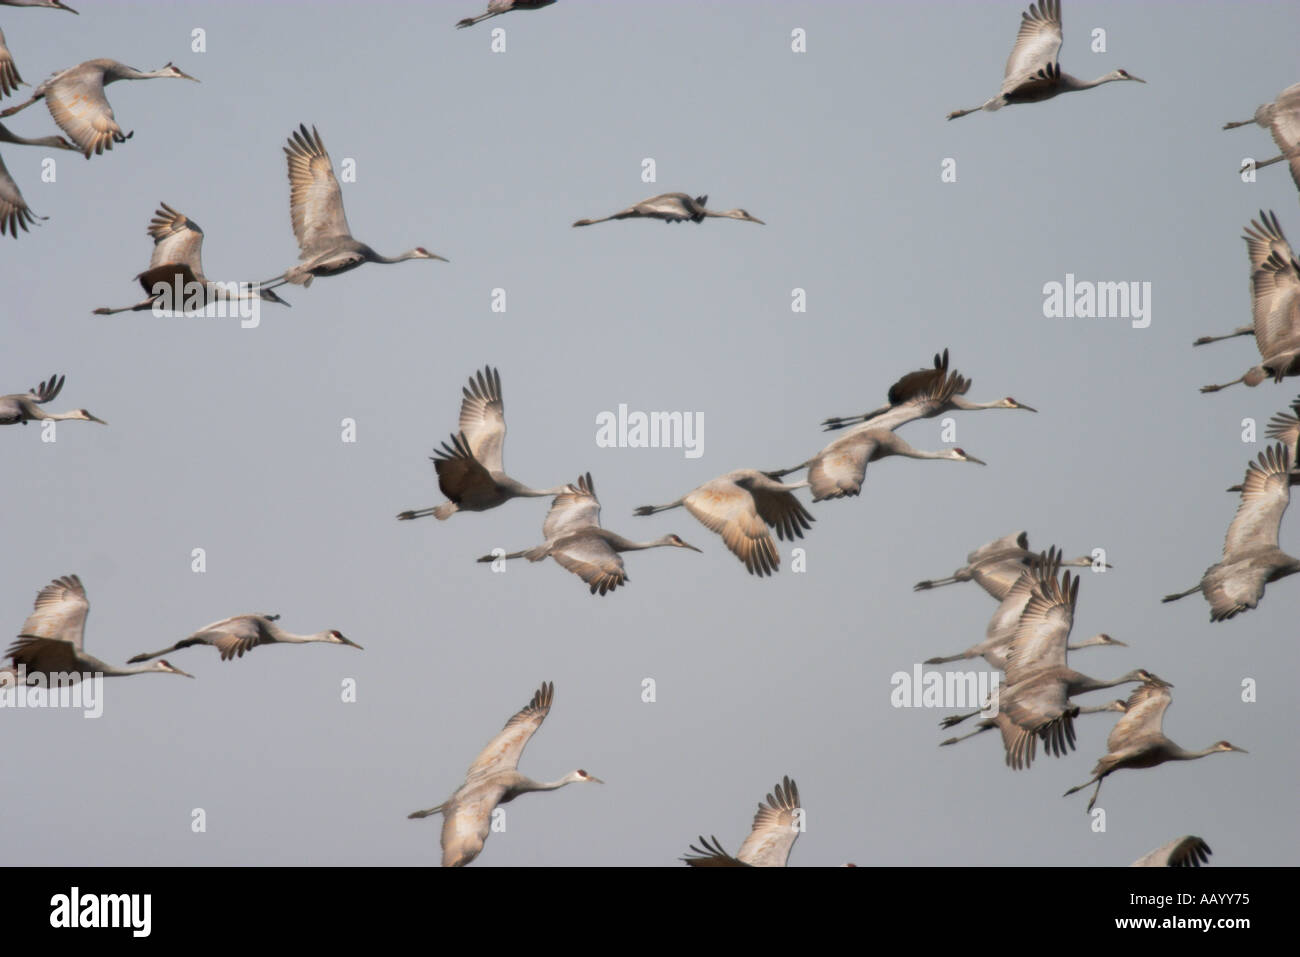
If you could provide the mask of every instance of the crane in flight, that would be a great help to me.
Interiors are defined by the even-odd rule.
[[[529,792],[556,790],[572,783],[605,783],[580,768],[553,782],[537,782],[518,772],[517,766],[525,746],[541,725],[551,709],[553,698],[553,683],[544,682],[527,705],[515,714],[482,751],[468,769],[465,782],[448,800],[434,807],[409,813],[408,819],[420,819],[440,813],[444,816],[441,834],[442,867],[454,867],[467,865],[479,855],[490,832],[493,813],[496,807]]]
[[[767,526],[776,530],[779,539],[792,541],[810,529],[813,517],[793,494],[795,489],[805,487],[807,483],[783,484],[777,474],[750,469],[739,469],[714,478],[678,499],[665,505],[641,506],[634,511],[637,516],[645,516],[682,506],[707,528],[721,536],[727,548],[743,563],[750,574],[761,577],[776,573],[780,563],[779,553]]]
[[[1026,566],[1019,566],[1017,581],[1007,590],[987,627],[984,640],[957,654],[929,658],[924,663],[928,665],[943,664],[982,656],[990,666],[1004,671],[1007,665],[1007,649],[1016,634],[1022,616],[1034,592],[1035,574],[1039,561]],[[1100,633],[1080,642],[1067,644],[1067,650],[1074,651],[1097,646],[1112,646],[1127,647],[1125,643],[1104,633]],[[1079,560],[1061,560],[1058,567],[1066,567]]]
[[[1042,739],[1049,754],[1060,756],[1074,748],[1073,718],[1080,712],[1070,699],[1082,694],[1155,677],[1141,668],[1109,681],[1091,678],[1068,667],[1068,638],[1073,625],[1080,580],[1067,571],[1059,575],[1059,553],[1050,549],[1037,567],[1024,573],[1032,580],[1031,593],[1014,635],[1005,650],[1006,683],[996,690],[997,720],[1006,744],[1007,765],[1017,769],[1031,765],[1035,739]],[[941,724],[946,728],[978,713],[948,717]]]
[[[1062,40],[1061,0],[1040,0],[1024,13],[1014,46],[1006,64],[1000,92],[976,108],[953,110],[946,116],[949,120],[982,110],[992,112],[1008,104],[1040,102],[1070,92],[1090,89],[1114,81],[1147,82],[1120,68],[1091,81],[1080,80],[1061,70],[1058,58]]]
[[[404,511],[397,515],[398,520],[410,520],[431,515],[444,521],[457,511],[485,511],[518,497],[550,497],[572,490],[568,484],[548,489],[534,489],[519,483],[503,471],[503,447],[506,430],[502,389],[499,371],[486,366],[464,386],[459,419],[459,432],[452,435],[450,446],[445,442],[432,458],[440,489],[449,500],[438,506]]]
[[[1254,124],[1269,130],[1275,143],[1282,151],[1278,156],[1253,164],[1257,169],[1287,160],[1293,181],[1300,189],[1300,82],[1290,86],[1281,92],[1274,102],[1259,106],[1251,120],[1226,123],[1222,129],[1227,130]]]
[[[257,646],[276,643],[301,644],[318,642],[345,645],[363,650],[361,646],[332,629],[312,634],[297,634],[286,631],[277,625],[279,614],[242,614],[211,623],[171,646],[155,652],[138,654],[129,659],[130,663],[142,662],[179,650],[198,645],[212,646],[218,650],[222,661],[240,657]]]
[[[20,667],[28,678],[38,673],[45,676],[94,674],[110,677],[156,672],[195,677],[162,660],[149,665],[132,668],[111,665],[84,652],[84,631],[89,605],[85,590],[79,577],[74,574],[56,579],[41,589],[16,641],[6,651],[13,664],[0,673],[18,676]]]
[[[1281,229],[1279,221],[1273,212],[1260,210],[1259,220],[1253,220],[1245,229],[1243,238],[1247,244],[1251,275],[1261,268],[1275,252],[1284,262],[1294,258],[1294,253]],[[1193,342],[1194,347],[1242,336],[1255,335],[1255,325],[1251,324],[1234,329],[1231,333],[1215,336],[1201,336]]]
[[[1095,805],[1103,780],[1115,771],[1126,768],[1147,769],[1171,761],[1195,760],[1214,753],[1246,751],[1225,741],[1219,741],[1200,751],[1187,751],[1165,736],[1162,729],[1163,717],[1172,699],[1171,685],[1152,676],[1129,695],[1126,712],[1115,725],[1107,739],[1107,753],[1097,762],[1091,779],[1066,791],[1065,797],[1096,783],[1096,787],[1086,809],[1090,812]]]
[[[674,192],[651,197],[612,215],[595,219],[581,219],[573,223],[574,228],[608,221],[635,218],[649,218],[658,219],[667,223],[688,222],[702,223],[706,218],[730,218],[765,225],[763,221],[751,215],[744,209],[717,211],[706,209],[708,195],[693,197],[686,193]]]
[[[68,420],[92,421],[101,424],[108,424],[82,408],[63,413],[46,413],[40,406],[56,398],[63,388],[65,376],[55,375],[44,381],[24,394],[15,394],[0,396],[0,425],[23,424],[33,420],[63,421]]]
[[[1184,835],[1146,854],[1133,863],[1131,867],[1199,867],[1208,862],[1211,850],[1207,843],[1200,837],[1191,835]]]
[[[197,223],[165,203],[161,203],[146,231],[154,243],[149,268],[135,277],[147,295],[145,299],[130,306],[118,308],[101,307],[94,310],[96,315],[110,315],[130,311],[150,310],[157,304],[169,306],[168,311],[178,313],[199,309],[219,301],[260,299],[289,306],[274,291],[243,283],[210,282],[204,274],[201,259],[204,233]]]
[[[315,127],[309,132],[302,123],[299,130],[292,133],[285,151],[287,158],[293,231],[300,249],[299,263],[261,285],[272,287],[286,283],[310,286],[314,278],[340,274],[354,269],[367,262],[393,264],[415,259],[449,261],[420,246],[409,250],[393,258],[385,257],[352,236],[345,214],[340,187],[332,169],[332,162]]]
[[[1029,551],[1027,531],[1018,531],[985,544],[968,554],[965,565],[946,578],[924,580],[913,585],[913,591],[928,590],[946,585],[968,581],[974,581],[995,600],[1002,601],[1019,579],[1023,570],[1034,566],[1043,559],[1040,553]],[[1059,562],[1062,567],[1092,567],[1095,561],[1089,554]],[[1108,563],[1103,563],[1106,569],[1113,567]]]
[[[796,784],[789,776],[785,776],[766,797],[766,802],[759,804],[749,834],[734,857],[727,853],[715,837],[710,840],[700,836],[700,846],[690,845],[690,853],[680,859],[692,867],[743,866],[766,867],[785,867],[792,847],[802,829],[802,808]]]
[[[517,10],[536,10],[554,4],[557,0],[489,0],[486,12],[480,15],[464,18],[455,24],[459,30],[476,24],[484,20],[506,13]]]
[[[588,584],[591,594],[604,595],[629,581],[620,553],[659,547],[675,547],[701,551],[672,533],[650,542],[635,542],[602,528],[599,522],[600,506],[591,477],[588,472],[555,498],[543,525],[544,543],[532,548],[502,555],[485,555],[477,560],[484,563],[504,559],[526,558],[533,563],[549,557]]]
[[[872,427],[893,430],[906,423],[921,418],[931,418],[950,411],[976,411],[994,409],[1018,409],[1033,412],[1037,410],[1010,397],[981,403],[970,402],[963,397],[973,383],[954,370],[949,372],[949,351],[945,348],[942,354],[935,354],[933,367],[909,372],[893,384],[887,394],[887,403],[871,411],[857,415],[828,418],[821,423],[824,431],[831,431],[869,422]]]
[[[87,61],[54,74],[37,86],[28,100],[0,112],[0,118],[12,115],[43,99],[57,125],[75,142],[86,158],[112,149],[114,143],[123,143],[133,136],[133,131],[124,134],[105,95],[104,86],[120,80],[140,80],[158,78],[181,78],[199,82],[169,62],[155,71],[141,71],[114,60],[101,58]]]
[[[1227,532],[1221,561],[1206,570],[1199,583],[1186,591],[1164,596],[1163,603],[1175,601],[1200,591],[1210,605],[1212,622],[1227,620],[1258,605],[1267,584],[1300,572],[1300,560],[1287,555],[1279,546],[1280,523],[1289,503],[1290,485],[1300,483],[1291,469],[1291,451],[1280,443],[1260,453],[1257,462],[1250,462],[1242,485],[1239,506]]]
[[[17,240],[19,228],[25,231],[39,220],[43,221],[46,217],[36,215],[31,210],[0,156],[0,235],[7,233]],[[59,149],[76,150],[75,146],[63,137],[55,135],[31,139],[17,136],[0,123],[0,141],[17,145],[42,146]]]
[[[1255,239],[1248,235],[1253,267],[1251,277],[1253,330],[1256,346],[1262,361],[1238,378],[1227,383],[1200,387],[1202,393],[1213,393],[1239,382],[1252,387],[1270,378],[1280,383],[1284,377],[1300,375],[1300,262],[1291,253],[1283,237],[1278,245],[1277,237],[1269,236],[1267,240]],[[1272,247],[1267,256],[1255,267],[1255,258],[1265,249],[1265,241]]]

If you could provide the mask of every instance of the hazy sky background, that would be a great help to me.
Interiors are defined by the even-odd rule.
[[[1244,185],[1235,172],[1243,157],[1277,154],[1264,129],[1222,130],[1295,81],[1296,4],[1064,2],[1063,69],[1088,79],[1121,66],[1146,79],[945,123],[945,114],[996,94],[1023,3],[562,2],[455,31],[481,2],[79,2],[80,14],[0,8],[0,24],[26,81],[98,56],[153,70],[169,60],[203,81],[118,82],[107,93],[129,141],[92,160],[57,152],[57,183],[40,182],[41,149],[0,148],[42,227],[0,246],[4,294],[0,392],[21,392],[57,371],[68,376],[54,409],[87,408],[112,424],[65,423],[48,445],[36,425],[0,431],[6,505],[0,518],[0,611],[13,634],[50,578],[78,572],[92,600],[86,650],[118,664],[232,613],[276,612],[293,632],[336,628],[366,647],[263,647],[232,663],[201,647],[169,656],[199,680],[157,675],[107,680],[105,713],[5,711],[5,862],[16,864],[436,864],[440,821],[405,817],[450,796],[478,751],[544,679],[556,682],[555,704],[519,769],[544,780],[581,766],[609,783],[520,798],[479,865],[672,865],[701,832],[737,850],[759,801],[785,773],[796,779],[809,817],[790,864],[1124,864],[1184,832],[1206,837],[1218,866],[1296,864],[1295,626],[1300,580],[1271,585],[1260,609],[1213,626],[1200,596],[1161,606],[1217,560],[1246,463],[1265,447],[1241,443],[1242,418],[1264,423],[1300,392],[1294,382],[1199,396],[1197,386],[1234,379],[1258,359],[1249,339],[1193,350],[1191,340],[1250,322],[1243,226],[1265,207],[1300,241],[1296,189],[1280,163]],[[972,584],[914,595],[914,581],[950,573],[976,545],[1019,528],[1072,554],[1103,546],[1115,570],[1083,579],[1074,638],[1105,630],[1131,647],[1079,652],[1071,665],[1100,678],[1146,666],[1177,685],[1164,730],[1188,749],[1225,738],[1251,752],[1113,775],[1101,790],[1108,830],[1092,832],[1084,794],[1061,798],[1101,757],[1112,715],[1080,717],[1077,753],[1010,772],[994,734],[940,750],[942,710],[891,708],[890,674],[979,641],[995,603]],[[989,466],[889,459],[871,466],[861,498],[814,504],[805,573],[756,579],[684,510],[637,519],[635,506],[669,501],[729,469],[791,466],[822,447],[821,418],[876,407],[891,382],[947,346],[978,402],[1011,395],[1041,411],[962,414],[956,442]],[[334,161],[358,164],[343,193],[354,235],[390,256],[420,244],[452,261],[371,267],[283,292],[294,308],[266,307],[256,331],[227,320],[91,316],[93,307],[136,302],[152,212],[164,200],[201,223],[210,278],[264,280],[295,262],[282,144],[298,123],[316,124]],[[493,574],[478,555],[540,543],[546,499],[405,524],[394,513],[441,502],[428,454],[455,429],[461,385],[487,362],[502,371],[509,473],[542,488],[593,472],[606,527],[639,540],[676,532],[705,554],[666,549],[628,555],[629,586],[601,599],[552,561]],[[1153,283],[1153,323],[1042,317],[1042,286],[1065,278]],[[705,453],[596,447],[596,415],[618,407],[703,413]],[[769,224],[618,222],[575,231],[568,225],[676,189],[745,208]],[[56,130],[41,104],[5,122],[23,136]],[[900,433],[919,448],[943,447],[935,418]],[[1280,544],[1300,555],[1294,508]],[[1090,52],[1091,28],[1107,29],[1108,53]],[[807,289],[808,313],[791,313],[792,288]],[[1245,677],[1259,680],[1258,703],[1240,702]],[[943,158],[957,159],[958,182],[940,183]],[[507,53],[489,52],[493,27],[507,31]],[[492,288],[507,289],[508,312],[490,311]],[[358,420],[358,442],[339,440],[344,417]],[[356,678],[359,701],[340,703],[343,679]],[[189,51],[193,28],[207,30],[207,53]],[[642,158],[657,160],[658,182],[640,181]],[[790,52],[793,28],[807,30],[807,53]],[[207,573],[191,572],[193,548],[207,549]],[[644,677],[658,681],[657,703],[641,702]],[[206,811],[207,833],[191,833],[191,809]]]

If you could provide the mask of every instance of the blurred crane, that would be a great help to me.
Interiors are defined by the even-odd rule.
[[[669,223],[684,222],[688,221],[698,223],[707,218],[730,218],[765,225],[763,221],[754,217],[742,208],[723,211],[714,211],[706,208],[707,195],[692,198],[687,193],[674,192],[652,197],[612,215],[596,219],[582,219],[572,223],[574,227],[586,226],[607,221],[634,218],[654,218]]]
[[[274,624],[281,616],[273,614],[241,614],[209,624],[173,645],[156,652],[137,654],[128,660],[132,663],[146,661],[171,652],[198,645],[212,646],[218,650],[223,661],[238,657],[258,646],[276,643],[289,643],[298,644],[319,642],[345,645],[361,649],[360,645],[346,638],[338,630],[328,630],[312,634],[302,635],[289,632]]]
[[[710,840],[700,837],[700,846],[690,845],[690,854],[680,859],[693,867],[740,866],[773,867],[786,867],[790,851],[802,828],[800,799],[795,782],[786,775],[766,797],[766,803],[760,803],[749,834],[734,858],[727,853],[715,837]]]
[[[0,425],[24,424],[32,420],[43,420],[56,421],[73,420],[92,421],[101,424],[108,424],[82,408],[63,413],[48,413],[39,407],[58,396],[64,384],[65,376],[52,376],[24,394],[15,394],[0,396]]]
[[[1251,120],[1225,123],[1223,129],[1227,130],[1254,124],[1269,130],[1275,143],[1282,151],[1280,155],[1254,164],[1257,169],[1286,160],[1296,186],[1300,189],[1300,82],[1283,90],[1274,102],[1260,106]]]

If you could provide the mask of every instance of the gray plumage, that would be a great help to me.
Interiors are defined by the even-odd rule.
[[[12,658],[12,665],[0,671],[14,676],[21,665],[28,677],[39,674],[44,676],[98,674],[105,676],[124,676],[146,673],[169,673],[192,677],[164,660],[134,668],[111,665],[84,652],[84,632],[89,604],[82,581],[75,574],[56,579],[41,589],[16,641],[8,648],[6,655]]]
[[[947,118],[951,120],[978,111],[995,111],[1008,104],[1038,102],[1053,98],[1063,93],[1089,89],[1114,81],[1146,82],[1120,68],[1091,81],[1084,81],[1062,72],[1058,59],[1063,37],[1060,0],[1040,0],[1024,13],[1014,46],[1006,64],[1000,92],[980,106],[950,112]]]
[[[7,233],[16,239],[20,228],[25,231],[33,224],[47,218],[33,213],[23,197],[21,192],[0,157],[0,235]],[[0,124],[0,141],[17,145],[42,146],[60,149],[75,150],[77,147],[62,137],[55,135],[30,139],[14,135],[4,124]]]
[[[92,421],[101,424],[108,424],[82,408],[63,413],[49,413],[39,407],[56,398],[62,390],[65,380],[64,376],[54,375],[23,394],[0,395],[0,425],[23,424],[33,420],[45,420],[54,421],[73,420]]]
[[[490,554],[479,558],[479,562],[493,562],[499,559],[526,558],[533,563],[549,557],[587,583],[591,594],[604,595],[629,581],[620,553],[662,547],[675,547],[701,551],[672,533],[649,542],[635,542],[602,528],[599,523],[600,505],[595,493],[591,475],[587,473],[556,496],[544,522],[543,531],[545,541],[536,547],[499,556]]]
[[[1198,585],[1179,593],[1164,596],[1162,602],[1171,602],[1200,591],[1211,606],[1211,622],[1227,620],[1258,605],[1267,584],[1300,572],[1300,561],[1282,551],[1279,546],[1280,523],[1289,502],[1290,486],[1293,482],[1291,453],[1284,445],[1279,444],[1260,453],[1258,461],[1249,463],[1237,511],[1227,532],[1221,561],[1207,569]]]
[[[1282,150],[1278,156],[1254,163],[1256,169],[1287,160],[1293,181],[1300,189],[1300,82],[1283,90],[1273,102],[1260,106],[1251,120],[1225,123],[1224,130],[1255,124],[1269,130],[1275,143]]]
[[[1187,751],[1165,736],[1162,730],[1163,717],[1172,699],[1172,685],[1154,678],[1142,684],[1128,697],[1126,714],[1115,725],[1107,739],[1107,754],[1097,762],[1091,779],[1064,792],[1066,797],[1096,782],[1096,788],[1086,809],[1090,812],[1094,808],[1103,780],[1115,771],[1127,768],[1140,769],[1151,768],[1170,761],[1195,760],[1214,753],[1246,751],[1222,740],[1200,751]]]
[[[752,824],[751,831],[734,857],[728,854],[715,837],[710,840],[700,836],[700,846],[690,845],[690,853],[680,859],[693,867],[741,866],[766,867],[785,867],[792,847],[802,829],[796,816],[802,811],[797,785],[789,776],[785,776],[766,797],[765,803],[760,803]]]
[[[289,305],[272,291],[253,284],[209,281],[204,273],[201,258],[204,233],[198,224],[165,203],[161,203],[146,231],[154,243],[149,268],[135,277],[148,298],[129,306],[117,308],[102,307],[94,309],[94,314],[110,315],[128,311],[151,310],[162,297],[158,290],[160,283],[170,288],[167,294],[174,314],[189,311],[191,307],[199,309],[216,302],[260,299],[285,305]],[[195,302],[192,293],[200,293]]]
[[[88,61],[56,73],[38,85],[28,100],[0,112],[0,117],[10,116],[43,99],[57,125],[75,142],[86,157],[112,149],[114,143],[123,143],[133,136],[133,132],[124,134],[105,95],[104,86],[120,80],[139,80],[157,78],[182,78],[199,82],[170,63],[155,71],[141,71],[114,60],[101,58]]]
[[[468,769],[464,784],[446,801],[438,806],[410,813],[408,819],[419,819],[441,813],[444,819],[441,833],[442,867],[467,865],[479,855],[490,832],[494,808],[528,792],[555,790],[572,783],[604,783],[580,768],[554,782],[537,782],[519,773],[517,767],[524,748],[546,718],[553,703],[553,684],[545,681],[527,705],[513,716],[481,752]]]
[[[345,214],[340,186],[333,172],[331,160],[316,129],[309,131],[304,124],[289,137],[289,145],[284,149],[287,159],[293,231],[300,249],[299,263],[262,285],[298,284],[309,287],[316,277],[341,274],[367,263],[392,264],[414,259],[448,261],[420,246],[392,258],[383,256],[352,236]]]
[[[398,520],[410,520],[431,515],[443,521],[458,511],[483,511],[497,507],[514,498],[557,496],[572,488],[567,484],[547,489],[535,489],[524,485],[505,473],[503,463],[503,448],[506,431],[503,396],[499,371],[489,366],[469,378],[468,386],[463,387],[457,433],[432,456],[440,490],[449,500],[438,506],[404,511],[397,515]]]
[[[676,501],[663,505],[637,507],[635,515],[644,516],[682,506],[707,528],[721,536],[727,548],[743,563],[750,574],[762,577],[773,574],[779,568],[780,556],[767,526],[776,530],[778,538],[792,541],[811,528],[813,517],[794,495],[794,490],[805,487],[808,483],[783,484],[774,473],[741,468],[710,480]]]
[[[573,227],[586,226],[607,221],[634,218],[654,218],[668,223],[687,222],[701,223],[707,218],[730,218],[765,225],[763,221],[754,217],[743,209],[717,211],[706,209],[707,195],[692,197],[687,193],[674,192],[651,197],[610,216],[593,219],[582,219],[573,223]]]
[[[242,614],[211,623],[171,646],[155,652],[137,654],[128,660],[133,663],[149,660],[169,653],[198,645],[212,646],[218,650],[223,661],[242,656],[256,647],[275,643],[298,644],[322,642],[363,648],[333,629],[311,634],[297,634],[286,631],[277,625],[278,615],[262,614]]]

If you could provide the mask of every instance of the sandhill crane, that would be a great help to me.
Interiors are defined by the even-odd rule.
[[[34,604],[34,611],[26,620],[17,639],[6,652],[14,664],[3,672],[16,675],[21,666],[28,677],[39,673],[48,677],[54,674],[97,674],[105,676],[122,676],[154,672],[193,676],[174,667],[164,660],[143,667],[125,668],[109,664],[84,652],[84,629],[89,606],[85,590],[79,577],[75,574],[56,579],[40,590]]]
[[[25,85],[18,72],[11,53],[7,47],[3,30],[0,30],[0,99],[16,91],[21,85]]]
[[[1079,709],[1069,700],[1077,695],[1154,677],[1141,668],[1109,681],[1095,679],[1068,668],[1068,637],[1072,628],[1080,580],[1067,571],[1058,578],[1059,565],[1056,553],[1050,550],[1041,564],[1026,576],[1033,576],[1032,593],[1006,651],[1006,683],[997,691],[999,718],[1010,723],[1002,727],[1007,749],[1007,764],[1013,768],[1028,767],[1033,759],[1034,738],[1042,738],[1049,754],[1061,755],[1073,749],[1074,739],[1072,722]],[[948,727],[974,714],[945,718],[941,725]]]
[[[1199,867],[1207,863],[1212,851],[1206,842],[1198,836],[1184,835],[1148,853],[1133,863],[1131,867]]]
[[[779,481],[777,474],[741,468],[712,479],[673,502],[663,505],[637,507],[635,515],[644,516],[682,506],[707,528],[721,536],[727,548],[739,558],[751,575],[765,576],[773,574],[780,566],[779,553],[766,526],[776,529],[778,538],[791,541],[803,537],[803,531],[811,528],[813,517],[794,495],[793,490],[807,486],[806,482],[787,485]]]
[[[1281,229],[1275,213],[1261,210],[1259,220],[1253,220],[1245,229],[1243,238],[1247,242],[1251,276],[1261,268],[1275,251],[1284,262],[1294,258],[1294,254]],[[1194,341],[1192,345],[1197,346],[1230,339],[1235,337],[1255,334],[1254,324],[1240,327],[1227,334],[1216,336],[1202,336]]]
[[[293,231],[300,248],[300,262],[263,285],[292,283],[309,286],[315,277],[336,275],[356,268],[367,262],[389,264],[415,259],[449,261],[420,247],[415,247],[394,258],[382,256],[369,246],[353,238],[345,214],[340,187],[333,173],[331,160],[315,127],[310,132],[303,123],[289,138],[289,146],[284,148],[287,157]]]
[[[533,548],[499,556],[490,554],[479,558],[478,562],[495,562],[498,558],[511,559],[524,557],[533,563],[549,557],[587,582],[592,594],[604,595],[629,581],[620,553],[659,547],[678,547],[700,552],[673,533],[651,542],[637,543],[604,529],[599,524],[600,506],[591,477],[588,472],[555,498],[543,525],[544,543]]]
[[[828,418],[822,422],[824,431],[838,430],[855,424],[871,422],[872,427],[894,429],[916,419],[933,417],[949,411],[974,411],[994,409],[1017,409],[1034,412],[1038,411],[1010,397],[982,403],[969,402],[964,397],[972,382],[955,371],[949,372],[949,353],[946,348],[942,354],[935,354],[933,368],[919,370],[906,374],[890,387],[886,404],[868,412],[852,416]]]
[[[456,28],[465,28],[487,19],[516,10],[536,10],[553,4],[557,0],[489,0],[486,12],[476,16],[465,18],[457,22]]]
[[[101,307],[94,310],[94,314],[109,315],[130,311],[150,310],[160,301],[170,305],[170,311],[179,312],[202,308],[211,303],[222,301],[259,299],[289,305],[271,290],[240,283],[210,282],[204,274],[201,259],[204,232],[199,225],[165,203],[161,203],[146,232],[155,241],[149,268],[135,277],[148,297],[134,305],[118,308]],[[202,301],[192,298],[192,293],[201,293]],[[159,285],[168,287],[167,292],[160,292]]]
[[[1211,622],[1226,620],[1255,607],[1262,598],[1267,584],[1300,572],[1300,560],[1287,555],[1278,547],[1280,523],[1289,501],[1291,454],[1284,445],[1279,444],[1260,453],[1258,461],[1249,463],[1237,511],[1227,532],[1221,561],[1207,569],[1199,583],[1186,591],[1165,596],[1162,602],[1171,602],[1200,591],[1211,605]]]
[[[218,650],[223,661],[238,657],[258,646],[276,643],[329,643],[349,646],[362,650],[362,646],[345,637],[338,630],[328,630],[312,634],[299,635],[284,630],[275,623],[279,618],[279,614],[242,614],[211,623],[171,646],[155,652],[137,654],[128,660],[132,663],[145,661],[176,651],[197,645],[212,646]]]
[[[913,585],[914,591],[927,590],[955,583],[974,581],[993,598],[1002,602],[1026,567],[1032,567],[1042,560],[1042,554],[1029,551],[1027,531],[1020,531],[986,543],[968,554],[967,563],[947,578],[924,580]],[[1085,555],[1059,562],[1062,567],[1093,567],[1092,556]],[[1112,568],[1108,562],[1103,567]]]
[[[55,375],[42,382],[25,394],[13,394],[0,397],[0,425],[24,424],[32,420],[64,421],[69,420],[90,421],[107,425],[105,421],[94,416],[84,409],[78,409],[63,413],[47,413],[38,406],[54,399],[60,393],[66,377]]]
[[[796,784],[786,775],[766,797],[766,803],[760,803],[749,834],[734,857],[728,854],[714,836],[711,841],[700,836],[701,847],[690,845],[690,854],[680,859],[693,867],[738,866],[786,867],[790,851],[802,828],[796,816],[802,809]]]
[[[1007,764],[1017,770],[1029,767],[1035,755],[1037,738],[1031,736],[1027,740],[1027,747],[1023,751],[1017,750],[1017,745],[1025,743],[1021,740],[1022,728],[999,709],[993,717],[981,720],[972,731],[960,736],[952,737],[940,742],[940,746],[954,745],[989,730],[998,729],[1002,735]],[[1104,705],[1096,706],[1080,706],[1071,702],[1067,709],[1074,715],[1111,712],[1125,712],[1127,705],[1123,699],[1117,699]],[[1048,750],[1054,756],[1062,756],[1064,752]],[[1055,742],[1049,740],[1048,747],[1053,748]],[[1072,747],[1074,738],[1069,739]]]
[[[982,465],[986,463],[958,448],[930,452],[916,449],[892,431],[868,423],[856,427],[845,435],[829,444],[813,457],[798,465],[768,474],[775,479],[808,468],[806,484],[811,488],[814,501],[859,495],[869,463],[890,456],[901,456],[916,459],[950,460]]]
[[[497,805],[507,803],[524,793],[555,790],[572,783],[604,783],[581,768],[552,783],[537,782],[519,773],[516,768],[525,746],[549,713],[553,699],[553,683],[544,682],[528,705],[515,714],[481,752],[467,771],[465,783],[446,801],[435,807],[410,813],[408,819],[420,819],[440,812],[444,818],[441,835],[442,866],[463,866],[474,860],[481,851],[490,831],[492,814]]]
[[[649,198],[610,216],[594,219],[582,219],[572,223],[574,227],[586,226],[602,222],[632,218],[654,218],[670,223],[691,221],[697,223],[703,222],[705,218],[730,218],[765,225],[763,221],[752,216],[745,209],[735,209],[724,211],[714,211],[706,208],[708,195],[693,197],[685,193],[676,192],[663,194]]]
[[[1147,82],[1121,68],[1091,81],[1083,81],[1061,71],[1058,56],[1062,41],[1062,24],[1059,0],[1040,0],[1024,13],[1015,44],[1006,65],[1000,93],[977,107],[952,111],[947,115],[949,120],[979,111],[995,111],[1008,104],[1040,102],[1064,93],[1089,89],[1114,81]]]
[[[47,218],[33,214],[0,156],[0,236],[7,232],[16,240],[20,226],[23,231],[28,231],[29,225]],[[0,141],[20,145],[43,146],[74,151],[77,147],[62,137],[56,135],[30,139],[17,136],[0,123]]]
[[[28,100],[0,112],[0,118],[10,116],[43,99],[57,125],[74,140],[88,160],[92,153],[99,154],[112,149],[113,143],[122,143],[133,136],[133,132],[124,134],[115,120],[113,111],[105,96],[104,86],[120,80],[139,80],[157,78],[182,78],[199,82],[169,62],[158,70],[143,72],[111,59],[94,59],[56,73],[38,85]]]
[[[1240,382],[1252,388],[1270,377],[1280,383],[1284,377],[1300,375],[1300,260],[1278,248],[1271,248],[1266,258],[1253,269],[1251,276],[1253,328],[1256,346],[1262,361],[1250,369],[1240,378],[1224,384],[1202,386],[1201,393],[1212,393]],[[1253,266],[1256,255],[1277,243],[1275,236],[1264,239],[1247,235]],[[1280,244],[1289,251],[1283,237]]]
[[[506,474],[503,467],[503,447],[506,430],[503,399],[499,370],[486,366],[482,372],[470,377],[468,387],[464,386],[459,418],[459,432],[452,435],[450,447],[445,442],[432,458],[440,488],[449,501],[435,507],[403,511],[396,516],[400,520],[410,520],[431,515],[444,521],[457,511],[485,511],[518,497],[546,497],[558,495],[571,488],[567,484],[548,489],[533,489],[518,482]]]
[[[1251,120],[1225,123],[1223,129],[1227,130],[1249,125],[1256,124],[1269,130],[1275,143],[1282,151],[1280,155],[1254,164],[1256,169],[1287,160],[1294,183],[1300,188],[1300,82],[1283,90],[1274,102],[1260,106]]]
[[[957,654],[929,658],[924,663],[930,665],[943,664],[982,656],[990,666],[1002,670],[1006,668],[1007,647],[1015,636],[1020,620],[1033,592],[1034,582],[1034,571],[1039,561],[1029,566],[1022,566],[1015,584],[1007,591],[987,626],[984,640]],[[1083,641],[1067,645],[1068,650],[1074,651],[1097,646],[1114,646],[1127,647],[1125,643],[1102,632]],[[1060,566],[1070,565],[1079,560],[1059,561]]]
[[[77,11],[66,5],[59,0],[0,0],[0,5],[5,5],[19,7],[39,7],[63,10],[78,15]]]
[[[1200,751],[1187,751],[1166,737],[1162,730],[1163,717],[1172,699],[1170,684],[1153,677],[1130,694],[1126,712],[1115,725],[1107,739],[1107,754],[1096,763],[1091,780],[1067,790],[1063,796],[1068,796],[1096,782],[1096,788],[1086,809],[1090,812],[1095,804],[1103,781],[1111,773],[1124,768],[1142,769],[1154,767],[1169,761],[1194,760],[1218,752],[1247,752],[1225,741],[1220,741]]]

